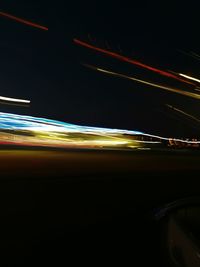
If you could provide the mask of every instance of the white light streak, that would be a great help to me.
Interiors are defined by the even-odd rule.
[[[30,104],[30,100],[19,99],[7,97],[0,96],[0,100],[5,101],[19,103]]]
[[[179,75],[190,80],[196,81],[196,82],[200,83],[200,80],[191,76],[189,76],[185,74],[179,73]]]

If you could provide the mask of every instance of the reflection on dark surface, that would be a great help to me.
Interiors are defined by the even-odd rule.
[[[200,265],[200,206],[188,206],[190,207],[181,208],[174,212],[170,217],[168,224],[168,243],[170,259],[174,266],[185,266],[196,267]]]

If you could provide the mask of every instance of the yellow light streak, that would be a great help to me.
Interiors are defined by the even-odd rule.
[[[177,111],[178,113],[182,114],[187,117],[194,120],[199,123],[200,123],[200,120],[194,116],[189,114],[190,113],[187,113],[182,110],[167,104],[166,105],[166,106],[173,110]]]
[[[179,94],[196,99],[200,100],[200,94],[190,92],[181,90],[182,89],[178,89],[165,86],[150,82],[144,80],[138,79],[134,77],[119,73],[118,73],[111,71],[106,70],[101,68],[95,68],[98,71],[114,76],[123,78],[137,82],[148,85],[152,87],[160,88],[161,89],[171,92]],[[91,68],[95,69],[94,68],[92,65]],[[87,66],[90,67],[88,64]]]

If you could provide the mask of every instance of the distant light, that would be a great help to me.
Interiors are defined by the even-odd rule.
[[[152,149],[147,147],[145,148],[146,147],[143,147],[139,148],[136,149],[140,150],[150,150]]]

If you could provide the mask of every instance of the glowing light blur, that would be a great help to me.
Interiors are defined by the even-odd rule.
[[[111,51],[97,47],[82,41],[77,39],[74,39],[74,43],[75,43],[82,46],[96,51],[106,55],[117,59],[137,66],[154,72],[159,74],[160,75],[165,76],[169,78],[175,79],[181,82],[183,82],[189,84],[194,85],[193,83],[181,78],[178,76],[172,73],[158,69],[154,67],[144,64],[138,61],[121,55]]]
[[[4,113],[0,113],[0,136],[1,144],[5,144],[5,142],[13,144],[24,145],[46,146],[63,147],[83,147],[87,148],[118,147],[127,147],[136,143],[136,142],[132,137],[124,135],[136,135],[140,133],[136,131],[130,131],[114,129],[102,128],[95,127],[79,126],[58,121],[35,117]],[[139,143],[137,146],[141,146]]]
[[[7,18],[21,23],[26,25],[31,26],[35,28],[37,28],[43,30],[48,31],[48,28],[46,27],[32,22],[18,17],[12,15],[4,12],[0,12],[0,16],[6,17]]]
[[[174,146],[174,141],[176,146],[191,146],[195,145],[200,146],[200,141],[192,141],[177,139],[173,139],[143,133],[138,131],[124,130],[105,128],[84,126],[80,126],[54,120],[29,116],[6,113],[0,112],[0,145],[40,146],[68,148],[94,148],[101,149],[105,148],[114,149],[152,149],[162,147]]]

